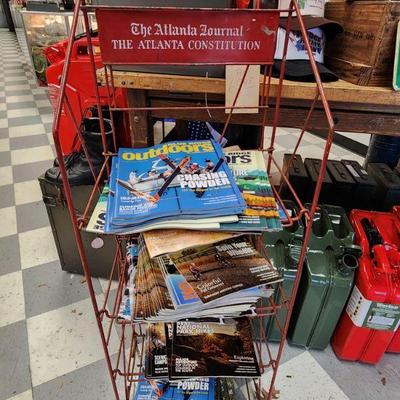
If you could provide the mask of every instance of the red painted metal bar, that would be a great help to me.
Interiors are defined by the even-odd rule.
[[[90,297],[95,314],[98,327],[100,334],[101,340],[105,354],[106,364],[111,377],[112,375],[112,367],[101,322],[99,316],[99,312],[88,263],[78,225],[77,216],[74,206],[72,196],[71,189],[68,182],[68,178],[63,157],[59,135],[60,119],[62,112],[66,91],[65,91],[71,59],[73,42],[79,18],[80,5],[82,0],[76,0],[69,39],[66,52],[65,62],[61,79],[59,96],[57,104],[53,128],[53,136],[61,175],[64,185],[64,190],[73,229],[87,284]],[[116,400],[120,399],[115,381],[112,380],[112,386]]]

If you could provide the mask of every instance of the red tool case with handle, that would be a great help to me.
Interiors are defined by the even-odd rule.
[[[83,37],[74,42],[72,49],[70,68],[67,81],[66,95],[70,104],[73,115],[78,125],[80,124],[85,112],[97,104],[95,89],[88,51],[87,38]],[[65,54],[67,41],[63,41],[59,43],[51,46],[45,50],[49,62],[53,62],[47,69],[46,76],[49,87],[49,94],[54,109],[56,107],[58,96],[60,80],[64,66],[65,60]],[[60,130],[62,134],[60,138],[63,152],[66,155],[77,149],[76,132],[75,124],[67,107],[64,107],[60,122]],[[121,119],[116,130],[118,133],[118,140],[121,145],[131,147],[129,131],[126,127],[128,122]],[[115,95],[116,106],[123,107],[127,107],[127,100],[126,89],[116,88]],[[109,93],[107,87],[99,87],[100,101],[103,106],[107,107],[109,104]],[[103,63],[100,55],[96,53],[95,58],[96,69],[103,68]],[[95,49],[99,47],[98,38],[92,37],[92,44]]]
[[[339,322],[332,339],[332,347],[337,356],[342,359],[377,364],[395,336],[400,317],[400,276],[399,272],[400,254],[399,250],[400,242],[400,220],[393,213],[373,212],[358,210],[353,210],[349,216],[355,231],[357,244],[361,245],[362,255],[359,260],[359,267],[353,292]]]
[[[399,353],[400,353],[400,322],[395,334],[386,351],[386,352]],[[392,214],[393,212],[398,218],[400,222],[400,206],[394,206],[392,210]],[[398,274],[400,275],[400,265],[398,266],[399,270]]]

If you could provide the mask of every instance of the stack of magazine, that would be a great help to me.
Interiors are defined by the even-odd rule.
[[[217,318],[234,317],[252,314],[258,301],[262,298],[269,297],[273,292],[271,285],[282,280],[281,276],[273,265],[255,249],[248,237],[234,237],[214,243],[187,248],[151,258],[144,239],[142,235],[139,239],[138,258],[133,280],[132,320],[139,322],[176,321],[187,318]],[[148,237],[147,242],[151,241]]]
[[[164,323],[148,324],[145,343],[144,381],[139,382],[134,398],[138,400],[151,399],[215,399],[222,388],[222,378],[252,378],[261,376],[252,338],[251,325],[247,318],[225,320],[225,323],[182,321],[174,323]]]
[[[86,231],[97,233],[127,234],[159,229],[178,229],[258,233],[282,229],[277,206],[268,177],[262,152],[255,150],[222,150],[218,143],[210,141],[193,141],[171,142],[144,149],[120,149],[117,157],[113,158],[110,181],[104,188],[87,226]]]
[[[217,223],[224,222],[224,217],[231,217],[227,221],[238,220],[237,215],[244,211],[246,204],[226,162],[220,145],[209,139],[208,141],[194,141],[172,142],[158,145],[148,149],[133,149],[119,148],[118,157],[113,157],[110,179],[108,204],[104,231],[110,233],[119,233],[138,232],[149,227],[168,225],[172,221],[189,223],[193,225],[205,223]]]

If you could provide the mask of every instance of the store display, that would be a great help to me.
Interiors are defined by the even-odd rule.
[[[69,272],[83,274],[83,270],[74,235],[71,221],[67,206],[66,199],[65,190],[63,186],[56,185],[48,181],[44,176],[39,177],[39,182],[44,202],[48,216],[62,269]],[[82,239],[88,262],[93,265],[91,272],[94,277],[109,278],[110,266],[113,262],[115,247],[115,242],[112,237],[91,233],[86,231],[82,231]],[[82,214],[85,208],[87,200],[93,188],[93,185],[84,185],[72,187],[72,194],[75,204],[75,208],[78,214]],[[92,247],[92,242],[99,237],[103,245],[99,248]],[[92,211],[93,207],[89,210]]]
[[[335,353],[339,358],[352,361],[359,361],[372,364],[377,364],[390,344],[394,337],[400,320],[400,281],[398,277],[398,267],[400,260],[399,246],[400,242],[400,222],[394,214],[379,212],[353,210],[350,215],[351,222],[355,230],[357,243],[361,246],[362,254],[359,260],[359,267],[356,277],[355,286],[332,339],[332,347]]]
[[[389,210],[395,205],[400,204],[400,179],[386,164],[378,163],[370,163],[367,167],[368,174],[374,178],[377,184],[376,192],[374,193],[373,197],[375,201],[374,208],[376,210]]]

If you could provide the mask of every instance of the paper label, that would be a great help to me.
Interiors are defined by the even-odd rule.
[[[365,327],[377,330],[389,330],[394,331],[398,329],[400,320],[400,305],[376,302],[368,300],[364,297],[359,289],[355,286],[347,305],[346,312],[354,324],[359,327]]]

